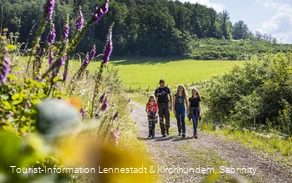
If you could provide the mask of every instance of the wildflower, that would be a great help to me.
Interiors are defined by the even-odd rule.
[[[85,57],[85,60],[84,60],[82,65],[85,67],[87,67],[90,61],[88,53],[87,53]]]
[[[47,37],[47,42],[50,47],[53,43],[56,37],[55,31],[55,27],[54,24],[52,24],[51,29]]]
[[[99,102],[102,103],[103,103],[103,102],[105,98],[105,93],[100,97]]]
[[[36,107],[37,114],[36,126],[36,130],[48,140],[52,142],[59,137],[65,135],[69,134],[76,126],[78,122],[79,116],[80,118],[79,110],[69,104],[68,103],[61,100],[43,100],[43,101],[37,104]]]
[[[65,71],[63,75],[63,79],[65,82],[68,76],[68,71]]]
[[[50,22],[52,19],[52,17],[54,9],[55,4],[55,0],[47,0],[47,3],[44,7],[45,14],[47,15],[47,18]]]
[[[96,47],[94,44],[91,51],[90,50],[89,60],[91,60],[95,57],[96,53]]]
[[[84,20],[83,15],[81,10],[79,10],[79,16],[76,21],[75,24],[75,28],[78,32],[79,31],[82,29],[84,22]]]
[[[2,70],[0,74],[0,81],[4,84],[6,82],[8,74],[10,70],[10,60],[9,56],[8,49],[6,46],[4,49],[4,62],[2,64]]]
[[[38,43],[36,50],[37,48],[36,55],[38,57],[40,57],[42,52],[42,49],[40,45]]]
[[[109,8],[109,0],[106,0],[106,1],[103,6],[99,7],[96,7],[96,11],[93,15],[94,24],[95,23],[96,23],[108,12]]]
[[[57,75],[59,71],[61,66],[64,65],[67,58],[67,56],[65,53],[62,58],[61,56],[61,58],[58,63],[58,64],[54,69],[54,74]]]
[[[49,65],[52,65],[54,61],[54,52],[55,51],[51,50],[49,56]]]
[[[101,108],[102,111],[105,111],[108,107],[108,102],[106,97],[105,100]]]
[[[99,117],[98,113],[96,113],[95,116],[96,119],[100,118]]]
[[[80,113],[83,119],[84,117],[85,119],[86,115],[85,112],[83,108],[81,108]]]
[[[69,36],[70,29],[69,22],[67,22],[64,28],[63,37],[63,42],[64,44]]]
[[[113,119],[114,121],[118,116],[119,115],[118,111],[117,111],[114,116]]]
[[[112,28],[110,28],[107,40],[103,54],[102,61],[105,66],[108,62],[110,58],[110,56],[112,52],[113,47],[112,42]]]
[[[29,102],[28,100],[26,104],[29,109],[31,106],[30,100]]]

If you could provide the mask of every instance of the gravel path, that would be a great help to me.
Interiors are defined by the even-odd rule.
[[[199,139],[192,139],[192,130],[190,126],[187,126],[187,135],[185,139],[180,138],[177,134],[176,123],[172,118],[171,122],[170,135],[163,138],[160,132],[159,124],[156,125],[156,138],[154,139],[147,138],[148,132],[148,124],[144,106],[134,102],[131,102],[133,110],[131,114],[131,117],[136,123],[137,128],[139,132],[139,139],[144,140],[148,148],[149,152],[157,166],[156,171],[160,174],[161,181],[166,182],[200,182],[209,174],[214,170],[218,170],[220,174],[220,182],[228,180],[231,177],[236,177],[241,176],[249,182],[285,183],[292,183],[292,170],[285,167],[274,162],[253,151],[234,142],[227,142],[223,137],[219,137],[205,133],[199,132]],[[237,173],[231,173],[234,169]],[[187,119],[185,123],[189,123]]]

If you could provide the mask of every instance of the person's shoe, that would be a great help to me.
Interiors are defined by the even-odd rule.
[[[169,135],[169,129],[167,129],[166,132],[167,135]]]
[[[181,136],[181,133],[179,133],[178,136]]]
[[[148,135],[148,139],[149,138],[152,136],[150,132]]]
[[[164,137],[166,137],[165,133],[163,136]]]
[[[185,138],[185,134],[182,134],[182,137]]]
[[[150,138],[154,139],[155,137],[155,135],[154,135]]]
[[[194,138],[197,139],[198,137],[198,133],[195,133]]]

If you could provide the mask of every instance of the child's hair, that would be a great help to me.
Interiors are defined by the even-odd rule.
[[[187,91],[184,86],[185,85],[179,85],[177,89],[177,95],[179,92],[179,87],[182,87],[183,89],[182,93],[183,91],[183,97],[186,98],[187,96]]]
[[[149,102],[150,104],[150,99],[153,98],[154,98],[154,102],[156,102],[156,99],[155,94],[154,96],[153,94],[149,96],[148,104]]]
[[[198,90],[195,86],[193,89],[192,87],[192,91],[195,91],[200,98],[199,90],[198,92]],[[192,94],[192,98],[194,98],[193,93]]]

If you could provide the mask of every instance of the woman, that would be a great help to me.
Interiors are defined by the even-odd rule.
[[[201,115],[201,108],[200,101],[201,103],[200,95],[197,89],[198,88],[193,88],[192,91],[192,96],[193,97],[189,98],[189,106],[188,106],[190,114],[189,112],[189,114],[193,122],[193,126],[194,132],[193,138],[198,138],[197,128],[198,124],[199,118]]]
[[[188,112],[188,110],[187,106],[188,106],[187,96],[187,92],[184,86],[183,85],[179,85],[177,89],[177,93],[174,96],[173,103],[174,101],[173,107],[174,105],[173,111],[176,117],[177,121],[177,125],[179,134],[178,135],[180,136],[182,132],[182,136],[184,139],[186,132],[185,122],[186,108]]]

